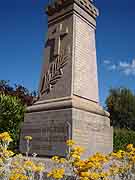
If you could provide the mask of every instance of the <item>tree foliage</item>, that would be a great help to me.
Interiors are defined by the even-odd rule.
[[[114,128],[113,143],[114,150],[116,151],[120,149],[125,150],[126,146],[129,144],[134,144],[135,146],[135,131],[124,129],[120,129]]]
[[[33,103],[36,99],[36,93],[34,92],[30,93],[26,88],[21,85],[17,85],[11,86],[9,81],[1,80],[0,81],[0,132],[2,132],[6,131],[10,133],[14,141],[14,144],[12,144],[13,148],[17,147],[18,146],[20,131],[21,125],[24,119],[24,116],[25,106],[29,106],[33,104]]]
[[[18,143],[20,132],[21,125],[23,121],[24,117],[25,106],[24,106],[19,98],[12,96],[8,95],[0,94],[0,132],[2,132],[6,131],[10,133],[14,141],[14,142],[13,146],[16,147]]]
[[[36,99],[36,92],[34,92],[30,93],[28,90],[28,89],[21,85],[16,85],[16,84],[13,86],[10,85],[9,82],[10,81],[0,80],[0,94],[2,94],[14,96],[19,98],[20,100],[21,98],[21,102],[26,105],[29,106],[33,104],[33,103]]]
[[[125,88],[120,88],[116,89],[112,89],[111,88],[110,93],[106,100],[106,106],[107,110],[110,114],[111,124],[112,125],[115,127],[120,128],[124,128],[128,129],[135,130],[135,96],[129,89]]]

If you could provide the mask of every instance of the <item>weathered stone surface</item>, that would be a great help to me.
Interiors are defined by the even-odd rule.
[[[40,91],[40,100],[44,100],[57,98],[70,96],[75,95],[86,98],[95,102],[99,102],[98,93],[97,66],[96,61],[95,35],[95,19],[92,15],[88,13],[85,4],[78,4],[78,1],[72,1],[68,3],[63,3],[63,7],[67,6],[49,15],[48,20],[48,33],[47,40],[45,48],[45,59],[44,64],[41,75],[41,79],[39,91]],[[67,62],[65,66],[61,69],[63,73],[56,73],[61,75],[60,79],[52,86],[52,83],[49,83],[52,87],[50,87],[49,92],[45,91],[46,87],[45,87],[48,82],[48,77],[46,81],[46,73],[49,78],[52,74],[50,68],[54,62],[57,65],[55,58],[55,56],[63,54],[67,57]],[[56,80],[56,75],[49,79],[49,82],[54,79]],[[94,9],[93,6],[91,3],[91,8]]]
[[[72,33],[73,31],[73,17],[71,16],[68,17],[63,19],[62,17],[58,22],[54,22],[54,23],[49,25],[48,30],[48,39],[45,48],[45,59],[41,75],[41,79],[39,91],[40,91],[40,100],[44,100],[57,98],[69,96],[71,95],[72,68],[72,45],[73,37]],[[56,80],[57,82],[51,87],[49,92],[43,90],[45,90],[46,81],[44,81],[44,78],[48,72],[50,79],[49,81]],[[59,33],[60,34],[63,32],[67,32],[67,34],[59,39],[59,41],[57,40],[54,41],[49,39],[52,39],[52,36],[58,36],[55,32],[55,31],[60,25],[61,27],[61,29]],[[66,63],[64,66],[59,63],[57,63],[56,64],[56,59],[58,55],[61,56],[66,56]],[[50,71],[51,71],[50,67],[52,63],[55,63],[56,67],[58,67],[54,69],[60,69],[60,71],[53,71],[56,72],[54,76],[51,77],[52,73]],[[58,80],[58,77],[61,73],[61,76]],[[56,53],[57,49],[60,52]],[[52,83],[48,82],[48,78],[47,81],[50,85]],[[59,68],[61,65],[61,69]]]
[[[95,29],[91,27],[91,25],[84,21],[85,20],[81,18],[76,15],[74,15],[74,48],[75,46],[74,55],[74,60],[73,67],[74,71],[73,76],[73,94],[86,98],[93,101],[97,102],[99,101],[98,96],[98,89],[97,70],[96,56],[95,39]]]
[[[25,121],[23,127],[21,136],[21,143],[20,150],[24,153],[26,150],[24,144],[23,136],[28,135],[32,136],[33,137],[31,149],[31,154],[35,152],[39,155],[42,156],[52,156],[58,154],[56,155],[65,156],[66,154],[66,150],[67,148],[65,143],[67,139],[71,138],[70,137],[68,129],[68,121],[71,125],[72,112],[71,109],[67,109],[63,110],[57,110],[37,112],[27,113],[25,117]]]
[[[86,149],[86,151],[84,155],[84,157],[87,157],[92,154],[96,152],[100,152],[107,153],[112,151],[113,150],[112,143],[112,139],[113,131],[111,127],[110,129],[110,122],[109,118],[104,116],[93,113],[86,111],[78,109],[73,109],[72,113],[72,117],[73,131],[72,137],[77,143],[78,144]]]
[[[52,105],[55,102],[51,102],[52,106],[52,109],[42,109],[42,105],[44,108],[44,104],[38,104],[26,114],[24,123],[22,131],[22,136],[29,135],[33,137],[31,149],[31,154],[37,152],[41,156],[49,156],[56,155],[65,156],[67,148],[65,143],[67,139],[74,139],[78,145],[85,147],[86,151],[84,158],[91,154],[99,151],[104,153],[111,152],[113,147],[112,146],[112,128],[110,128],[110,121],[108,117],[109,114],[102,109],[99,105],[95,103],[91,104],[88,109],[88,100],[72,98],[71,102],[66,106],[63,105],[64,109],[60,106],[57,107]],[[21,137],[21,151],[25,153],[24,141]],[[58,102],[55,103],[58,105]],[[92,108],[93,105],[93,110]]]
[[[97,69],[95,40],[96,18],[98,11],[91,2],[82,0],[64,0],[59,5],[58,1],[48,7],[47,14],[48,12],[48,32],[47,41],[45,47],[45,57],[44,64],[42,69],[41,78],[39,89],[39,100],[32,106],[27,108],[27,111],[21,133],[20,148],[21,152],[25,152],[23,136],[31,135],[33,138],[31,149],[31,153],[37,152],[41,156],[45,156],[47,157],[55,155],[65,156],[67,148],[65,142],[68,139],[74,139],[77,143],[86,148],[86,152],[84,156],[85,157],[97,151],[106,153],[112,151],[112,136],[113,132],[110,126],[109,114],[99,106]]]

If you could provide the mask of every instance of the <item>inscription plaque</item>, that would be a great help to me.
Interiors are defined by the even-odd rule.
[[[66,140],[69,139],[70,134],[69,133],[69,128],[67,123],[60,122],[56,122],[52,120],[46,122],[46,126],[42,128],[42,135],[41,140],[43,143],[43,149],[45,149],[49,151],[49,150],[53,150],[55,149],[55,145],[58,143],[60,143],[64,145],[66,144]]]

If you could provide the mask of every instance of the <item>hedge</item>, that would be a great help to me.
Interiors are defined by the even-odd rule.
[[[113,143],[114,151],[116,151],[120,149],[125,150],[126,145],[130,144],[134,144],[135,146],[135,131],[130,130],[126,129],[120,129],[114,128],[114,132],[113,141],[114,141]]]

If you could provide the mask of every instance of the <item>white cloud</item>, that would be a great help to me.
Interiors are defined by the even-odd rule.
[[[135,68],[135,59],[133,59],[132,64],[131,63],[132,68]]]
[[[111,65],[107,67],[109,68],[107,69],[112,70],[116,70],[117,68],[118,67],[114,64]]]
[[[124,62],[120,61],[119,65],[122,69],[123,68],[129,67],[129,64],[126,62]]]
[[[104,63],[109,71],[117,71],[121,72],[127,76],[132,75],[134,75],[135,77],[135,59],[134,59],[130,62],[124,61],[120,61],[117,65],[116,63],[114,64],[110,62],[112,61],[106,60],[105,59]]]
[[[130,63],[126,62],[120,62],[119,67],[121,72],[122,72],[126,75],[135,75],[135,59],[133,59]]]
[[[104,64],[109,64],[112,63],[108,60],[104,60]]]
[[[103,63],[107,66],[108,70],[111,70],[109,71],[114,70],[117,68],[115,64],[112,64],[110,60],[104,60]]]

